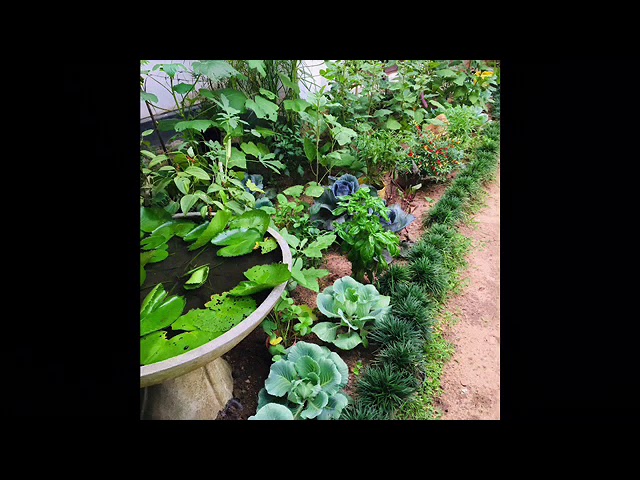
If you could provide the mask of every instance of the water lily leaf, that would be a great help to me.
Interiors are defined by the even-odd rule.
[[[291,273],[286,264],[278,263],[279,264],[262,265],[258,265],[247,270],[244,274],[249,280],[241,282],[233,289],[229,291],[229,295],[236,296],[243,296],[248,295],[272,288],[291,279]]]
[[[146,279],[146,270],[145,270],[143,265],[141,263],[140,268],[140,285],[141,287],[144,283]]]
[[[250,210],[237,217],[233,218],[229,223],[229,228],[232,229],[241,229],[239,228],[253,229],[257,230],[262,235],[264,235],[268,228],[270,223],[270,216],[262,210],[254,209],[255,210]]]
[[[143,250],[152,250],[157,248],[167,242],[167,238],[161,235],[152,235],[145,238],[140,241],[140,245]]]
[[[191,230],[183,236],[183,240],[187,242],[192,242],[198,239],[201,235],[206,229],[209,225],[210,221],[207,221],[197,226]]]
[[[213,218],[201,234],[193,244],[189,246],[188,250],[192,251],[201,247],[208,243],[218,234],[224,230],[232,215],[230,212],[222,210],[218,210]]]
[[[166,298],[167,294],[162,283],[159,283],[149,292],[143,301],[140,312],[141,318],[145,316],[156,308],[161,305],[165,298]]]
[[[160,345],[153,345],[156,353],[152,356],[147,358],[147,364],[154,363],[174,357],[205,344],[215,338],[215,334],[209,332],[198,330],[182,333],[170,339],[161,342],[157,341]]]
[[[140,338],[140,364],[143,365],[149,364],[162,346],[163,343],[166,342],[166,331],[161,331],[157,332],[153,332]]]
[[[207,264],[199,267],[188,272],[184,275],[191,274],[190,278],[187,280],[183,286],[186,290],[196,289],[200,287],[205,283],[208,278],[210,268]]]
[[[140,334],[141,336],[169,326],[172,323],[181,315],[186,305],[186,301],[184,297],[176,296],[172,296],[156,308],[146,315],[141,315]]]
[[[184,237],[196,227],[196,223],[189,221],[177,221],[174,225],[173,230],[175,235],[182,238]]]
[[[167,258],[169,254],[166,249],[157,249],[149,251],[143,252],[140,255],[140,263],[142,267],[149,263],[156,263],[161,261]]]
[[[224,257],[230,257],[244,255],[251,252],[256,247],[256,243],[263,239],[263,234],[254,229],[236,229],[227,231],[233,234],[227,236],[223,239],[214,238],[211,242],[217,245],[226,245],[225,248],[218,250],[217,255]],[[222,236],[228,232],[222,232]]]
[[[264,254],[268,253],[274,250],[278,247],[276,240],[270,237],[261,242],[258,242],[258,244],[261,248],[261,253]]]
[[[229,296],[229,292],[223,292],[225,293],[212,295],[210,301],[204,304],[208,309],[215,313],[215,320],[211,317],[204,318],[200,319],[196,325],[199,329],[208,330],[213,332],[220,331],[224,333],[239,323],[255,311],[257,305],[255,300],[250,297],[244,297],[240,298]]]
[[[145,232],[149,233],[151,232],[161,225],[172,220],[171,214],[164,209],[159,207],[141,207],[140,212],[140,229]]]

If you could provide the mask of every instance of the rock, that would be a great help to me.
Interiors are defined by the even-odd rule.
[[[162,420],[214,420],[233,396],[233,380],[229,364],[223,358],[219,357],[205,366],[160,384],[147,387],[147,396],[143,419]]]

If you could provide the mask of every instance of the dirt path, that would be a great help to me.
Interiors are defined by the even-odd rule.
[[[454,355],[444,367],[441,381],[443,393],[438,402],[444,420],[469,420],[500,419],[500,171],[498,170],[496,180],[487,186],[486,206],[474,216],[474,222],[459,227],[459,232],[472,239],[473,245],[467,256],[468,266],[462,276],[468,280],[461,294],[449,300],[445,309],[460,320],[446,331],[445,338],[456,347]]]

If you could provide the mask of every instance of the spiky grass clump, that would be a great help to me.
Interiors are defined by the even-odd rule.
[[[339,418],[339,420],[386,420],[389,418],[389,414],[381,410],[375,405],[363,405],[360,401],[356,401],[343,409]]]
[[[470,199],[476,196],[482,188],[478,181],[469,174],[465,174],[457,177],[454,182],[453,186],[457,188],[463,189],[467,194]]]
[[[494,153],[499,149],[499,141],[493,139],[488,137],[489,136],[485,136],[482,143],[479,148],[479,152],[483,152],[484,151]]]
[[[369,337],[371,341],[382,346],[400,341],[421,341],[424,339],[422,330],[419,325],[398,318],[393,315],[387,315],[375,323],[370,332]]]
[[[455,235],[457,230],[449,225],[443,224],[433,223],[430,228],[427,235],[441,235],[450,241],[453,236]]]
[[[424,343],[422,342],[404,340],[390,343],[378,352],[376,362],[385,365],[389,365],[392,370],[404,370],[415,375],[418,367],[424,359]]]
[[[402,320],[418,325],[423,333],[423,337],[428,337],[433,319],[433,311],[426,306],[422,299],[416,297],[410,296],[399,302],[392,305],[392,312],[394,316]]]
[[[431,243],[421,239],[415,244],[408,254],[408,258],[413,261],[414,261],[420,258],[427,258],[431,261],[443,261],[443,255],[442,250]]]
[[[397,285],[410,281],[411,277],[411,273],[407,265],[392,264],[388,268],[379,278],[377,284],[377,288],[380,293],[384,295],[388,295],[395,289]]]
[[[499,141],[500,137],[500,122],[490,122],[486,124],[481,133],[482,137],[489,138],[495,141]]]
[[[444,253],[447,249],[449,245],[450,241],[449,237],[437,231],[432,233],[430,229],[425,235],[423,235],[422,241],[432,245],[437,249]]]
[[[463,219],[465,214],[463,200],[457,197],[444,195],[440,200],[429,212],[429,214],[426,218],[427,226],[436,223],[454,225]]]
[[[419,283],[425,290],[433,295],[437,300],[442,300],[449,288],[449,274],[445,267],[440,263],[431,262],[426,259],[420,259],[411,263],[412,278],[415,282]]]
[[[398,304],[403,302],[405,298],[413,297],[419,299],[425,307],[433,308],[433,301],[429,298],[428,294],[424,288],[418,284],[411,281],[411,282],[400,284],[391,292],[391,304]]]
[[[369,406],[374,407],[392,416],[395,410],[411,397],[411,396],[419,387],[418,381],[416,377],[410,373],[403,370],[393,370],[389,364],[370,366],[363,374],[358,383],[356,389],[361,404],[365,407]]]

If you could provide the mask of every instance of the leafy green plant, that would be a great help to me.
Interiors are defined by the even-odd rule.
[[[272,355],[273,362],[280,360],[285,353],[286,349],[294,344],[301,338],[310,334],[313,323],[317,318],[312,309],[307,305],[296,305],[286,290],[281,293],[281,298],[269,314],[268,318],[262,322],[262,328],[268,336],[269,350]]]
[[[463,150],[459,148],[459,141],[445,135],[441,135],[433,134],[429,129],[412,138],[409,142],[409,153],[402,161],[398,163],[397,170],[402,173],[408,175],[417,175],[421,178],[429,178],[438,181],[444,181],[451,172],[458,168],[461,163],[464,156]]]
[[[390,297],[381,295],[373,285],[363,285],[347,275],[339,279],[317,295],[317,307],[325,317],[332,319],[339,319],[338,323],[331,321],[316,323],[311,331],[322,340],[331,343],[344,350],[349,350],[362,343],[365,349],[368,345],[367,335],[369,329],[368,322],[373,324],[389,312]]]
[[[363,281],[365,274],[369,277],[370,281],[374,281],[376,273],[384,270],[388,267],[390,259],[400,254],[398,234],[386,229],[380,221],[390,222],[388,211],[383,200],[370,194],[368,187],[361,187],[358,191],[342,200],[338,201],[338,207],[333,212],[337,217],[346,213],[348,220],[341,223],[334,224],[336,232],[343,242],[342,246],[352,264],[352,274],[356,280]]]
[[[449,283],[449,274],[441,262],[435,262],[431,261],[427,258],[421,258],[412,262],[410,266],[413,281],[417,282],[428,292],[436,298],[442,300],[447,291]]]
[[[388,295],[392,292],[399,283],[406,282],[411,279],[411,274],[407,266],[392,264],[380,277],[378,280],[378,288],[381,293]]]
[[[396,341],[405,341],[424,340],[424,335],[420,325],[396,317],[392,314],[386,316],[376,323],[374,328],[371,331],[371,341],[381,346],[389,344]]]
[[[424,342],[415,339],[392,342],[385,345],[378,353],[375,362],[376,364],[389,365],[392,370],[403,370],[411,373],[415,376],[418,373],[420,365],[424,362]]]
[[[282,358],[272,364],[264,386],[260,391],[258,397],[258,408],[256,414],[248,418],[252,420],[286,419],[290,420],[307,419],[329,420],[338,418],[342,410],[349,402],[349,398],[343,392],[343,388],[348,384],[349,368],[339,355],[325,347],[301,341],[287,349]]]

